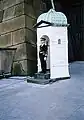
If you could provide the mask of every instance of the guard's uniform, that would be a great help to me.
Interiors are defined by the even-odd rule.
[[[41,44],[40,47],[39,56],[40,58],[42,71],[44,73],[46,73],[46,62],[45,57],[48,57],[46,56],[47,52],[47,48],[48,49],[47,45],[44,44],[43,47]]]

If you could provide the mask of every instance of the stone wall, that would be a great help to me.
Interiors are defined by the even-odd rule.
[[[15,56],[13,68],[13,73],[16,75],[25,75],[33,73],[36,71],[36,64],[37,60],[36,56],[36,32],[33,28],[33,26],[36,22],[37,18],[40,14],[46,10],[46,7],[44,3],[40,0],[1,0],[0,3],[0,45],[1,49],[3,47],[17,48],[17,50]]]

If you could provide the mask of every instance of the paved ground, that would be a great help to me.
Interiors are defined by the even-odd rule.
[[[71,79],[62,81],[56,82],[52,84],[46,85],[39,85],[28,83],[22,79],[4,79],[0,81],[0,120],[84,120],[84,62],[77,62],[70,65],[70,67]]]

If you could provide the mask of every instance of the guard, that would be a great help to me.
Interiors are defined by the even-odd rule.
[[[41,64],[42,73],[46,73],[46,62],[48,51],[48,45],[46,43],[46,39],[43,37],[40,38],[41,42],[39,53],[40,60]]]

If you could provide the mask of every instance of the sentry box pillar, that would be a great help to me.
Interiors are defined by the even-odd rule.
[[[40,15],[37,21],[37,24],[34,26],[37,27],[37,48],[38,64],[38,71],[39,73],[42,69],[41,66],[41,62],[39,58],[39,51],[40,47],[39,47],[41,43],[41,38],[45,38],[46,39],[46,43],[48,47],[47,52],[46,67],[48,71],[49,69],[50,74],[50,78],[52,79],[59,78],[66,78],[70,77],[69,73],[68,62],[68,34],[67,29],[68,23],[67,25],[67,20],[66,16],[62,13],[61,12],[57,12],[53,9],[50,9],[48,12]]]

